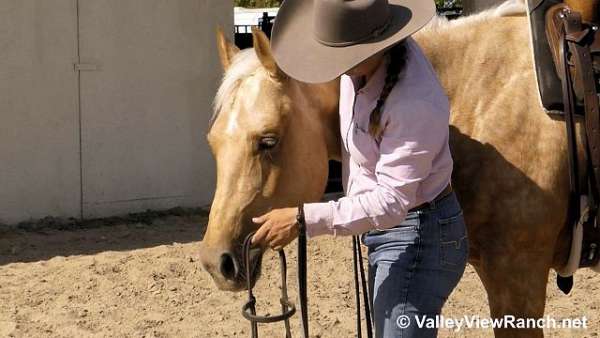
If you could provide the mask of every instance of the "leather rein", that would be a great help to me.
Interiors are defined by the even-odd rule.
[[[243,246],[242,257],[245,266],[248,296],[248,301],[242,306],[242,315],[251,323],[251,338],[258,338],[258,323],[267,323],[284,322],[286,334],[286,338],[292,337],[289,319],[296,313],[296,307],[289,299],[287,289],[287,265],[285,253],[282,249],[278,251],[280,260],[281,274],[281,296],[280,301],[282,310],[281,314],[270,316],[256,314],[256,298],[253,293],[251,277],[251,258],[250,251],[252,243],[252,238],[255,232],[252,232],[246,236]],[[303,213],[299,212],[297,219],[299,225],[298,248],[298,275],[299,299],[303,337],[308,338],[308,318],[307,305],[308,301],[307,292],[307,280],[306,273],[307,269],[306,248],[306,235],[304,218]]]
[[[281,313],[277,315],[258,315],[256,311],[256,297],[254,296],[251,278],[251,258],[250,251],[252,244],[252,238],[255,232],[246,235],[243,245],[242,258],[246,275],[248,295],[248,300],[242,307],[242,314],[251,324],[251,338],[258,338],[258,323],[267,323],[284,322],[286,334],[286,338],[292,337],[289,319],[296,313],[296,307],[289,299],[287,289],[287,264],[284,250],[278,250],[280,260],[281,278]],[[298,275],[299,305],[302,333],[302,338],[309,338],[307,279],[307,248],[306,225],[304,217],[303,207],[298,207],[297,222],[299,226],[297,261]],[[367,292],[365,273],[359,241],[357,236],[353,236],[353,251],[355,294],[357,307],[356,313],[358,338],[362,338],[360,306],[360,284],[362,285],[366,324],[368,338],[373,338],[370,307]],[[362,282],[359,283],[359,270]]]
[[[600,242],[600,229],[598,225],[600,202],[600,111],[599,96],[594,73],[594,62],[591,54],[600,52],[600,36],[597,32],[598,27],[583,24],[581,13],[564,8],[557,15],[562,24],[560,35],[560,61],[559,74],[562,80],[563,99],[568,142],[568,146],[570,182],[569,224],[577,224],[581,215],[580,195],[585,194],[580,188],[580,171],[577,153],[577,140],[575,128],[575,116],[581,108],[584,122],[584,135],[583,139],[584,157],[584,165],[587,166],[583,179],[589,200],[589,212],[583,221],[584,227],[584,237],[580,267],[591,267],[598,263],[600,254],[597,247]],[[574,66],[576,73],[572,73],[570,66]],[[580,106],[575,102],[579,99],[582,103]],[[576,96],[578,87],[580,93]]]

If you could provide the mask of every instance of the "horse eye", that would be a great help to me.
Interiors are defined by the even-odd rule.
[[[272,136],[265,136],[267,137],[262,137],[259,142],[259,149],[262,150],[270,150],[276,147],[278,143],[278,139],[276,137]]]

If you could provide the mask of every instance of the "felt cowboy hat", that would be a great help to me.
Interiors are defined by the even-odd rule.
[[[399,42],[417,31],[429,22],[436,12],[434,0],[285,0],[280,8],[272,30],[271,49],[276,62],[281,69],[290,76],[304,82],[317,83],[333,80],[371,56]]]

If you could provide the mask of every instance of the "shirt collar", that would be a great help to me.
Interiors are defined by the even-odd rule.
[[[383,88],[385,84],[385,80],[387,73],[387,66],[390,58],[386,55],[385,59],[380,64],[373,74],[369,80],[363,87],[358,90],[355,89],[360,86],[360,81],[359,77],[351,77],[354,87],[356,95],[360,94],[371,100],[377,99],[380,95]]]

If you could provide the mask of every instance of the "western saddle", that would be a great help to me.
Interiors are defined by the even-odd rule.
[[[527,0],[539,92],[542,105],[549,114],[562,116],[565,121],[568,144],[568,153],[570,181],[569,205],[566,222],[568,226],[573,228],[573,238],[579,238],[579,242],[573,241],[570,255],[580,258],[575,263],[574,269],[585,267],[600,268],[600,216],[598,211],[600,202],[600,19],[600,0]],[[575,127],[576,120],[582,120],[584,129],[583,143],[585,168],[579,168]],[[560,272],[557,281],[559,288],[567,294],[573,286],[573,268],[565,273]]]

